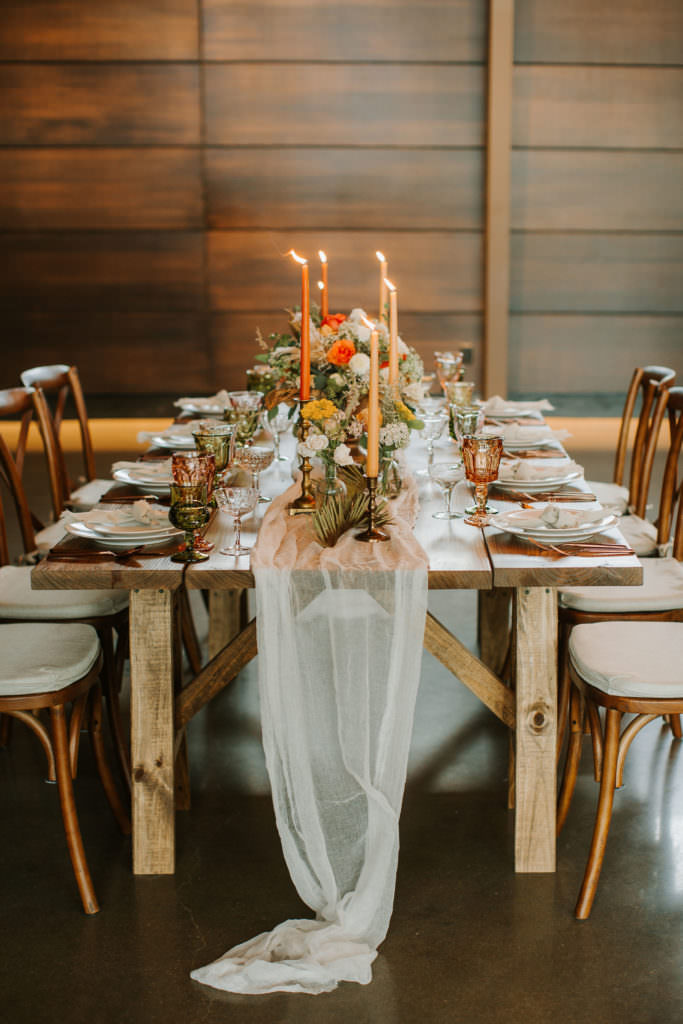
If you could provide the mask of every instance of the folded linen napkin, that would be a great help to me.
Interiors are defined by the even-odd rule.
[[[541,411],[549,411],[555,408],[547,399],[543,399],[535,401],[520,401],[508,400],[499,395],[495,395],[482,403],[483,410],[489,414],[510,412]]]
[[[149,442],[159,437],[170,439],[181,438],[186,439],[191,437],[193,433],[197,428],[196,422],[191,421],[188,423],[183,423],[173,424],[161,431],[142,431],[138,433],[137,438],[139,443]]]
[[[573,509],[553,503],[549,503],[543,510],[540,517],[542,524],[548,527],[560,529],[573,528],[596,523],[605,518],[605,510],[600,506],[596,508],[584,509]]]
[[[499,473],[499,480],[504,482],[533,481],[551,479],[577,472],[583,474],[583,467],[571,460],[564,459],[558,453],[558,464],[546,461],[540,462],[534,462],[532,458],[528,460],[516,459],[504,459],[501,463]]]
[[[144,470],[144,478],[153,481],[163,483],[172,481],[172,462],[170,458],[153,462],[141,463],[137,461],[129,461],[123,460],[113,463],[111,468],[112,473],[118,470]]]
[[[494,436],[503,436],[505,443],[531,444],[543,441],[560,441],[570,436],[569,432],[565,430],[553,430],[547,426],[512,424],[488,425],[483,428],[482,433]]]
[[[122,508],[105,509],[98,507],[82,513],[75,513],[65,510],[60,518],[64,522],[81,522],[90,527],[109,526],[107,527],[142,525],[153,527],[169,526],[168,509],[142,499]]]
[[[229,405],[228,391],[221,389],[214,395],[207,397],[182,397],[176,400],[173,404],[178,407],[183,408],[187,406],[192,406],[201,410],[215,408],[227,408]]]

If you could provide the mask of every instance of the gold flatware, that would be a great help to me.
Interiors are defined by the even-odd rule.
[[[541,542],[525,535],[524,539],[544,551],[554,553],[562,557],[578,556],[589,557],[607,557],[626,556],[635,554],[634,550],[626,545],[617,543],[580,541],[568,541],[555,544],[548,542]]]

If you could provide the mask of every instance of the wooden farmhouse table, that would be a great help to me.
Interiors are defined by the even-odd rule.
[[[557,635],[557,588],[569,586],[639,585],[643,572],[635,556],[588,558],[547,555],[523,541],[489,527],[484,530],[466,525],[461,519],[445,521],[432,518],[443,502],[427,481],[422,487],[415,536],[429,556],[429,589],[476,590],[479,597],[481,658],[477,657],[429,613],[423,644],[515,733],[515,870],[519,872],[551,872],[555,870]],[[233,531],[225,516],[216,515],[206,536],[216,544],[209,560],[186,567],[164,558],[145,557],[136,567],[108,562],[89,565],[43,561],[32,570],[32,586],[39,589],[120,588],[130,590],[131,752],[133,811],[133,869],[136,874],[170,874],[174,872],[175,760],[191,718],[257,654],[255,619],[244,625],[239,613],[245,589],[255,586],[247,555],[239,558],[217,554]],[[209,660],[196,677],[174,697],[174,597],[183,583],[188,588],[210,592]],[[512,688],[499,679],[503,649],[507,647],[510,595],[513,599],[512,635],[515,682]],[[279,493],[291,482],[287,471],[271,469],[261,477],[265,493]],[[260,513],[243,524],[245,543],[254,542]],[[457,484],[454,507],[461,508],[471,497],[465,483]],[[411,451],[411,461],[424,466],[424,448]],[[518,507],[495,496],[500,509]],[[617,530],[609,535],[623,541]]]

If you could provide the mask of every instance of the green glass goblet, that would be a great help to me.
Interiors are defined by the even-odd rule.
[[[209,554],[195,550],[195,532],[202,529],[209,522],[211,512],[208,506],[207,491],[207,483],[183,484],[172,483],[171,488],[171,504],[169,512],[169,519],[173,525],[185,532],[185,549],[171,556],[171,561],[185,563],[201,562],[209,558]]]

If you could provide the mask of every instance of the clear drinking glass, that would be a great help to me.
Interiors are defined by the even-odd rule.
[[[445,390],[447,401],[451,404],[457,406],[471,406],[475,387],[474,382],[461,380],[452,380],[445,385]]]
[[[258,502],[259,494],[257,487],[234,487],[217,487],[215,493],[219,510],[228,513],[233,519],[235,534],[233,544],[220,549],[220,554],[237,556],[250,551],[251,547],[241,545],[241,522],[242,516],[247,515],[253,512]]]
[[[209,555],[196,549],[195,534],[209,522],[210,510],[208,506],[207,487],[206,482],[190,484],[171,483],[171,504],[169,512],[169,519],[173,525],[185,532],[185,549],[171,556],[171,561],[183,563],[199,562],[208,559]]]
[[[490,519],[487,513],[487,501],[488,485],[496,480],[503,448],[503,438],[499,436],[479,435],[465,435],[462,440],[462,452],[466,478],[475,485],[475,495],[476,505],[475,510],[463,520],[470,525],[481,526],[489,525]]]
[[[480,406],[463,406],[451,405],[450,410],[452,430],[456,441],[461,444],[463,436],[468,435],[473,435],[479,433],[484,423],[485,414]]]
[[[288,461],[286,457],[280,454],[280,437],[286,433],[292,421],[289,415],[290,409],[286,404],[280,402],[274,415],[268,413],[264,415],[264,424],[266,429],[270,431],[273,437],[274,451],[274,461]]]
[[[235,439],[238,444],[250,444],[257,429],[264,398],[262,391],[253,391],[240,391],[228,392],[229,407],[225,411],[224,417],[226,421],[235,424]]]
[[[234,452],[236,424],[212,420],[204,420],[197,423],[196,428],[193,432],[193,437],[196,445],[200,452],[213,454],[215,458],[215,467],[219,479],[227,467],[231,464]]]
[[[439,460],[432,463],[429,469],[429,476],[439,487],[444,495],[445,503],[445,510],[433,513],[433,517],[437,519],[447,519],[462,518],[465,513],[453,512],[451,506],[453,490],[458,482],[463,479],[465,474],[462,462],[458,460]]]
[[[417,476],[428,476],[430,467],[434,459],[434,442],[442,436],[447,422],[447,416],[442,411],[433,414],[423,415],[422,420],[424,426],[419,435],[427,442],[427,468],[415,471]]]
[[[459,379],[461,369],[463,362],[463,356],[462,352],[440,352],[438,351],[434,353],[435,359],[436,373],[441,387],[446,395],[446,384]]]
[[[253,485],[259,492],[259,502],[268,502],[272,499],[260,494],[260,473],[271,465],[274,460],[274,449],[265,446],[247,445],[235,448],[233,464],[252,473]]]

